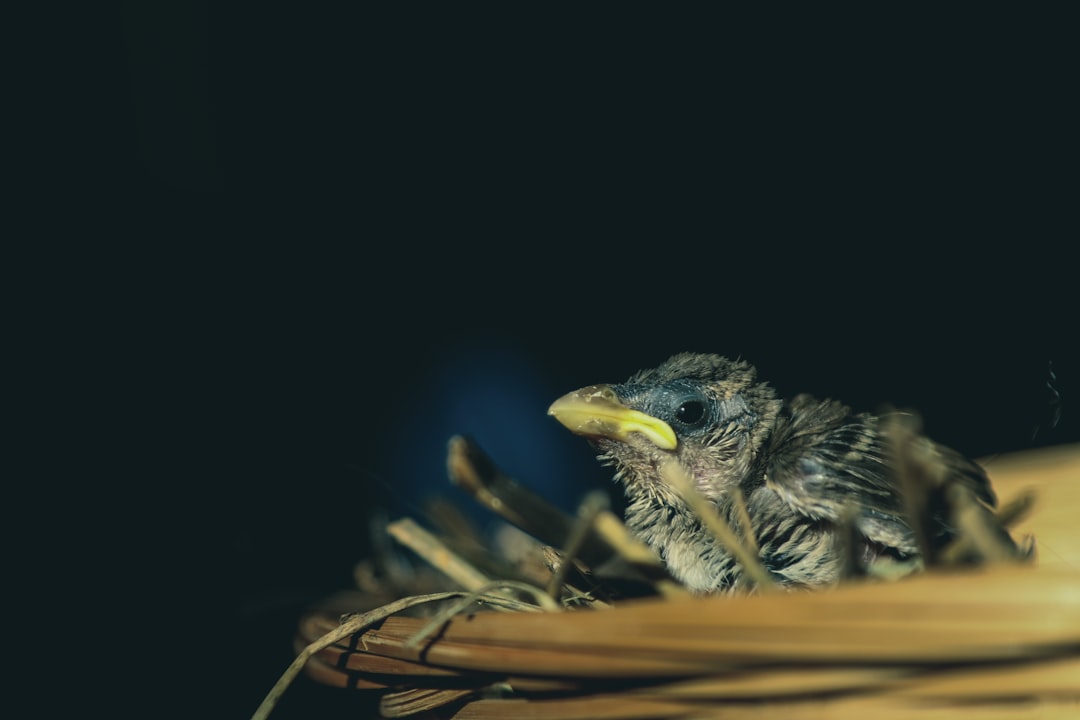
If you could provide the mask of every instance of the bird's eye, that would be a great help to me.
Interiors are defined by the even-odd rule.
[[[705,416],[705,406],[701,401],[695,400],[689,400],[680,404],[676,410],[674,415],[675,419],[682,423],[689,425],[695,425],[701,422]]]

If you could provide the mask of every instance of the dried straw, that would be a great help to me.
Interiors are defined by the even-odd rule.
[[[254,716],[264,718],[292,677],[306,665],[309,676],[321,683],[380,693],[382,715],[469,718],[742,718],[893,717],[954,718],[1075,717],[1080,707],[1080,541],[1074,513],[1080,505],[1080,445],[986,460],[1002,503],[996,517],[963,493],[950,497],[962,537],[923,572],[890,582],[872,577],[849,581],[828,590],[735,597],[692,597],[661,571],[654,554],[636,541],[599,501],[587,505],[576,520],[547,507],[530,516],[531,494],[506,477],[467,439],[451,443],[451,473],[505,517],[518,517],[561,554],[544,588],[503,583],[497,588],[479,581],[488,578],[413,523],[397,522],[395,535],[455,581],[474,590],[410,597],[336,623],[334,607],[362,607],[366,596],[348,593],[307,614],[299,624],[298,657]],[[623,598],[612,605],[569,604],[563,573],[584,557],[603,563],[618,557],[640,577],[650,575],[655,597]],[[1015,552],[1002,552],[1000,526],[1039,536],[1038,562],[1019,562]],[[937,484],[942,480],[918,453],[913,436],[897,435],[911,464],[907,482]],[[715,534],[751,567],[755,558],[751,537],[720,528]],[[441,603],[434,618],[403,616],[400,611],[420,603]],[[974,551],[988,562],[977,567],[951,565]],[[678,467],[666,471],[678,485]],[[484,612],[491,605],[512,612]]]

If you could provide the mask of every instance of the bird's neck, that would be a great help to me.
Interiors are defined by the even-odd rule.
[[[733,589],[742,575],[741,569],[730,554],[702,524],[699,518],[679,499],[651,489],[642,489],[635,491],[628,490],[628,504],[626,510],[626,524],[633,534],[648,545],[658,554],[674,577],[691,590],[697,592],[721,592]]]

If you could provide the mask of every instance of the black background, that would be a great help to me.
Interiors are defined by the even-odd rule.
[[[544,416],[548,401],[583,384],[614,380],[685,349],[743,356],[784,394],[807,391],[871,410],[883,403],[919,409],[932,436],[976,457],[1077,440],[1070,395],[1077,376],[1071,243],[1075,243],[1075,119],[1058,70],[1071,62],[1060,44],[1005,18],[913,21],[914,36],[890,37],[869,21],[862,32],[816,40],[794,16],[749,29],[737,19],[604,15],[417,9],[411,17],[319,12],[285,4],[127,4],[74,31],[95,53],[64,67],[79,121],[58,146],[74,161],[62,180],[94,234],[127,241],[64,258],[64,270],[88,286],[84,299],[61,309],[81,361],[67,380],[86,397],[84,422],[105,430],[138,483],[116,490],[116,502],[132,503],[147,545],[159,546],[166,587],[133,591],[121,604],[147,605],[158,591],[180,602],[185,626],[210,659],[185,677],[188,696],[203,697],[227,716],[250,714],[291,658],[291,630],[306,604],[350,583],[351,568],[367,549],[367,511],[381,504],[409,513],[412,459],[427,458],[439,469],[447,433],[503,430]],[[489,449],[523,479],[544,481],[528,452],[559,453],[576,475],[564,500],[607,481],[580,440],[551,427],[534,447]],[[367,710],[361,701],[303,680],[286,696],[278,718]],[[466,406],[478,372],[503,403],[482,428],[447,426],[439,405],[447,396]],[[1050,369],[1063,401],[1059,424],[1051,428]],[[95,410],[106,404],[121,416],[114,429]],[[92,470],[108,472],[108,451]],[[228,631],[226,650],[209,650]]]

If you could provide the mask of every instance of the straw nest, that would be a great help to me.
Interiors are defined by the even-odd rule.
[[[394,540],[383,556],[358,565],[358,588],[330,598],[299,620],[296,660],[255,714],[263,718],[299,671],[318,682],[354,691],[378,693],[383,716],[437,718],[729,718],[910,717],[947,718],[1080,717],[1080,539],[1075,509],[1080,507],[1080,444],[984,460],[1002,504],[996,518],[1026,548],[1038,543],[1030,558],[1009,557],[982,543],[993,534],[965,520],[962,501],[952,511],[962,531],[954,551],[928,567],[854,573],[851,579],[827,590],[696,598],[680,587],[594,496],[585,501],[577,518],[567,517],[506,476],[468,439],[453,438],[449,453],[450,479],[523,532],[506,534],[501,553],[493,553],[446,507],[433,509],[435,534],[406,518],[384,528]],[[415,564],[402,566],[401,546]],[[931,467],[916,475],[933,477]]]

